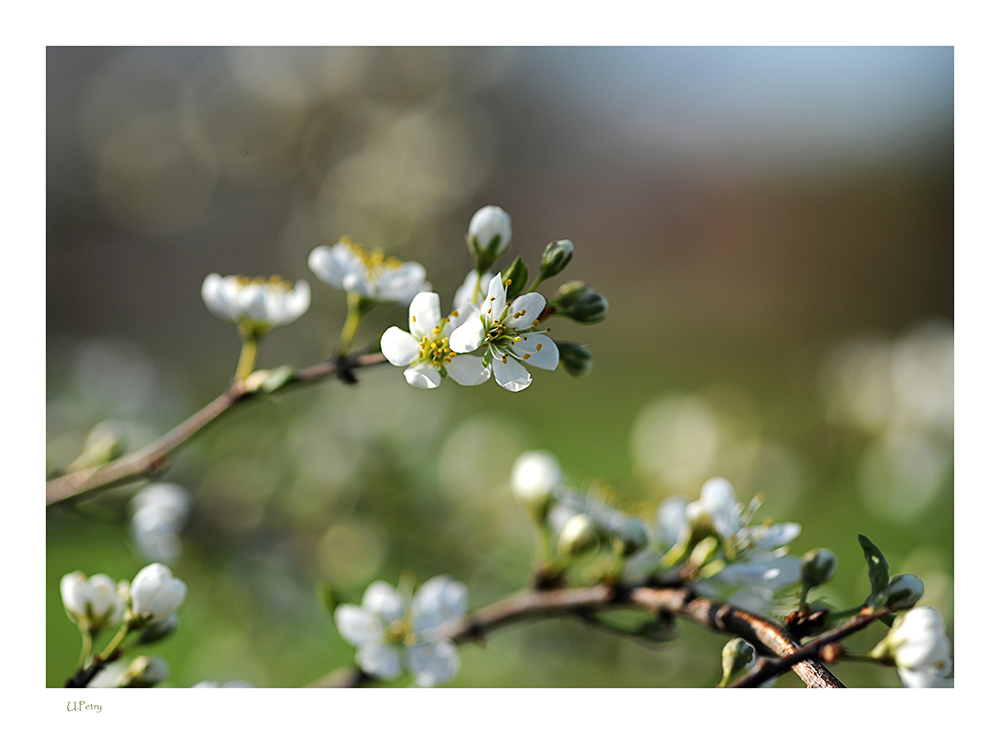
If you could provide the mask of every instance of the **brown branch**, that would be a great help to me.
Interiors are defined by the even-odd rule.
[[[641,608],[655,613],[680,616],[711,630],[742,637],[759,649],[766,649],[784,658],[798,654],[800,649],[792,634],[774,622],[732,606],[696,596],[687,588],[659,588],[641,587],[621,589],[601,585],[593,587],[522,591],[480,609],[454,625],[441,631],[442,638],[449,638],[458,643],[484,639],[488,633],[517,622],[563,616],[574,616],[623,607]],[[843,684],[819,662],[808,659],[785,662],[783,670],[790,668],[811,688],[843,688]],[[349,666],[312,683],[310,687],[349,687],[371,680]],[[818,647],[807,654],[813,656],[817,654]]]
[[[73,499],[82,500],[100,491],[161,472],[168,464],[170,455],[199,432],[236,405],[262,394],[260,381],[251,379],[235,382],[221,395],[168,433],[143,448],[102,466],[79,470],[48,481],[46,487],[46,505],[50,506]],[[274,394],[289,388],[314,383],[335,375],[349,382],[355,381],[353,374],[355,370],[387,362],[381,352],[336,358],[313,366],[294,371],[283,386],[268,394]]]
[[[844,638],[862,629],[889,612],[886,607],[876,611],[859,614],[835,629],[815,638],[795,651],[776,660],[762,660],[759,666],[739,680],[730,687],[757,687],[768,680],[809,658],[819,656],[823,648]]]

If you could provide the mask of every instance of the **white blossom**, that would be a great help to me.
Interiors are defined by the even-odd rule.
[[[477,385],[488,379],[490,373],[479,358],[466,355],[457,355],[450,345],[450,338],[457,326],[458,311],[454,311],[442,319],[440,311],[440,299],[437,293],[422,292],[413,297],[409,310],[409,334],[394,325],[385,331],[381,339],[381,350],[390,363],[396,366],[406,367],[403,374],[409,384],[422,388],[433,388],[439,385],[443,376],[447,375],[461,385]]]
[[[154,563],[139,571],[130,587],[131,609],[134,616],[142,618],[149,614],[147,623],[155,623],[168,617],[179,608],[186,594],[186,586],[183,581],[174,578],[170,569],[162,564]]]
[[[130,503],[132,534],[141,552],[152,561],[173,562],[180,553],[180,542],[178,534],[186,521],[191,509],[191,500],[187,491],[178,485],[169,483],[155,483],[147,486],[134,496]]]
[[[416,294],[431,289],[426,280],[426,271],[419,263],[401,261],[393,257],[387,257],[379,250],[369,251],[345,237],[333,247],[319,246],[312,251],[308,260],[309,267],[322,280],[331,286],[355,293],[370,301],[398,302],[404,305],[410,303]]]
[[[886,637],[875,650],[887,650],[894,660],[901,680],[906,687],[918,688],[935,687],[954,687],[953,664],[950,653],[951,647],[942,618],[937,610],[931,607],[917,607],[897,617]]]
[[[277,276],[273,276],[269,279],[259,278],[253,279],[243,276],[222,276],[214,272],[206,277],[202,287],[202,296],[209,310],[218,317],[236,323],[242,332],[259,338],[275,327],[290,323],[305,313],[310,304],[311,295],[308,283],[300,279],[294,286]]]
[[[118,594],[115,582],[106,574],[96,574],[88,579],[81,570],[63,576],[60,583],[60,589],[63,603],[68,613],[80,622],[94,628],[115,624],[121,619],[124,603]]]
[[[537,292],[523,294],[509,303],[506,299],[506,289],[500,273],[490,280],[486,296],[480,307],[479,318],[469,318],[456,328],[451,336],[450,347],[456,353],[469,353],[485,345],[487,352],[484,364],[490,361],[495,381],[506,389],[515,392],[525,389],[531,384],[532,378],[523,363],[529,363],[542,369],[553,370],[559,365],[559,353],[556,344],[543,333],[538,333],[538,318],[545,307],[545,298]]]
[[[357,648],[356,661],[365,674],[384,680],[393,680],[408,669],[419,686],[433,686],[450,681],[459,671],[459,658],[456,646],[444,634],[448,627],[464,618],[467,608],[467,591],[465,585],[446,576],[437,576],[426,582],[412,598],[382,581],[375,581],[365,592],[361,605],[342,604],[335,610],[335,621],[342,637]]]
[[[801,581],[801,559],[788,554],[787,545],[799,535],[801,528],[797,523],[750,525],[760,501],[756,499],[746,509],[737,499],[732,485],[724,478],[712,478],[705,483],[698,500],[688,502],[682,498],[671,498],[658,507],[655,538],[663,551],[670,551],[665,558],[671,565],[683,559],[693,544],[706,534],[718,539],[720,546],[718,558],[704,565],[709,574],[694,586],[699,593],[724,599],[749,611],[765,611],[776,601],[781,591]]]

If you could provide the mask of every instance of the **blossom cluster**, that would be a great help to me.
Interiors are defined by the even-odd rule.
[[[64,575],[59,583],[62,600],[68,617],[78,625],[85,639],[85,651],[89,651],[90,642],[104,630],[121,623],[121,628],[100,660],[91,661],[100,670],[88,684],[94,687],[130,687],[154,685],[167,677],[168,668],[160,658],[137,657],[128,665],[102,665],[129,633],[139,632],[138,643],[147,644],[162,639],[174,631],[178,623],[177,612],[186,595],[187,588],[185,582],[175,578],[169,568],[159,563],[154,563],[140,570],[131,582],[123,579],[116,584],[107,574],[96,574],[88,578],[82,570]]]
[[[595,549],[610,547],[622,562],[617,579],[629,585],[685,582],[699,595],[727,602],[754,613],[774,612],[783,598],[797,587],[801,588],[800,609],[807,609],[806,596],[810,589],[830,581],[836,569],[836,558],[828,549],[815,549],[797,558],[788,549],[802,530],[796,522],[754,524],[753,518],[762,501],[756,496],[746,507],[738,501],[732,484],[719,476],[706,481],[697,500],[675,496],[659,504],[652,524],[614,508],[599,491],[580,492],[566,486],[563,472],[554,456],[542,450],[523,453],[513,464],[510,489],[544,534],[554,537],[554,568],[561,573],[571,561],[592,558]],[[924,583],[912,573],[889,577],[884,556],[861,535],[873,576],[873,593],[863,606],[881,606],[887,611],[903,611],[869,657],[896,666],[901,680],[906,687],[943,687],[953,685],[951,648],[940,613],[929,607],[913,608],[924,594]],[[733,661],[724,657],[726,681],[732,676]]]
[[[574,256],[570,240],[553,241],[545,248],[534,284],[525,292],[529,275],[527,266],[519,256],[502,274],[489,271],[510,246],[512,237],[511,217],[498,206],[486,206],[477,211],[471,219],[466,239],[474,267],[456,293],[450,311],[442,314],[440,295],[432,291],[424,266],[385,255],[380,249],[370,251],[345,236],[335,246],[319,246],[309,254],[308,266],[321,281],[348,293],[349,312],[340,348],[345,354],[361,316],[380,301],[408,305],[407,331],[394,326],[384,332],[379,344],[388,362],[404,368],[406,382],[420,388],[436,388],[445,376],[466,387],[483,383],[492,375],[498,384],[513,393],[527,388],[533,380],[525,365],[552,371],[562,362],[577,377],[590,373],[592,362],[588,350],[578,343],[553,341],[540,323],[552,315],[561,315],[586,324],[602,321],[608,309],[605,297],[581,281],[564,284],[551,302],[535,290],[539,283],[560,273]],[[236,376],[246,378],[256,356],[256,343],[273,328],[294,321],[310,307],[310,287],[302,279],[294,286],[275,275],[268,279],[212,274],[203,283],[202,294],[208,308],[217,316],[236,323],[244,343],[254,346],[242,359]],[[472,356],[482,347],[484,354]]]
[[[398,590],[382,580],[371,584],[364,594],[360,605],[342,604],[335,609],[335,621],[342,637],[357,648],[356,661],[362,672],[379,679],[392,681],[408,670],[418,686],[428,687],[448,682],[457,674],[460,662],[456,646],[447,636],[449,628],[464,618],[468,604],[466,586],[445,576],[438,576],[429,580],[412,596],[404,583]]]

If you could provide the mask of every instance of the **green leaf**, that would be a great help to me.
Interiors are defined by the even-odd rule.
[[[888,595],[889,575],[888,563],[882,553],[867,536],[859,533],[858,538],[866,557],[871,585],[871,594],[864,604],[876,609],[884,606]]]

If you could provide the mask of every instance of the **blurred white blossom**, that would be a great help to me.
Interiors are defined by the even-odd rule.
[[[178,534],[185,524],[191,509],[191,501],[189,493],[179,485],[168,483],[157,483],[146,486],[130,501],[132,534],[142,554],[150,560],[172,563],[180,553],[181,546]]]
[[[405,668],[411,672],[419,686],[432,686],[448,682],[458,673],[459,663],[457,648],[451,640],[442,636],[446,628],[462,619],[467,611],[467,591],[465,585],[446,576],[437,576],[426,582],[411,599],[405,591],[395,589],[383,581],[375,581],[365,592],[361,605],[341,604],[335,611],[336,624],[343,638],[358,648],[356,658],[359,667],[367,674],[383,680],[391,680],[400,676]]]
[[[343,237],[334,247],[320,246],[312,251],[308,260],[309,266],[320,279],[334,287],[355,293],[370,301],[396,302],[405,305],[411,302],[416,294],[431,289],[426,280],[426,272],[423,266],[415,262],[404,262],[392,257],[387,257],[379,250],[369,251],[347,238]]]
[[[202,287],[202,295],[208,309],[218,317],[236,323],[242,334],[259,338],[275,327],[290,323],[306,312],[310,304],[311,295],[308,283],[300,279],[295,286],[275,275],[266,280],[261,278],[252,279],[245,276],[223,276],[213,273],[206,277]]]

